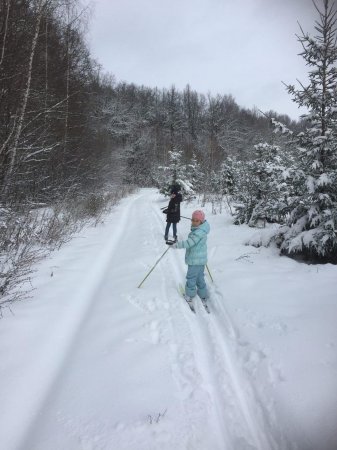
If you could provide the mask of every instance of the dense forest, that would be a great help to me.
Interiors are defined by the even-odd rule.
[[[309,36],[302,30],[298,39],[302,47],[302,54],[309,68],[309,86],[286,86],[297,105],[308,107],[308,113],[298,123],[274,111],[249,110],[239,106],[229,92],[225,95],[204,95],[194,91],[188,84],[182,92],[172,86],[162,90],[115,81],[114,75],[102,73],[100,65],[91,56],[85,41],[85,35],[90,13],[75,0],[0,0],[0,304],[4,304],[21,295],[20,283],[27,279],[34,261],[47,251],[58,246],[83,224],[90,220],[97,221],[105,211],[121,197],[136,187],[158,186],[164,193],[171,181],[180,183],[185,197],[200,195],[204,201],[213,201],[215,213],[226,201],[236,223],[262,227],[272,222],[280,225],[274,233],[269,233],[267,243],[275,242],[284,254],[304,257],[311,261],[337,262],[337,129],[336,12],[331,1],[325,0],[318,6],[317,36]]]
[[[177,149],[183,152],[185,162],[195,157],[208,168],[215,169],[229,156],[248,159],[253,145],[269,136],[269,120],[257,111],[250,111],[239,107],[231,95],[213,97],[200,95],[188,86],[182,93],[173,88],[162,91],[114,81],[113,76],[101,75],[100,67],[90,56],[84,40],[84,12],[79,10],[76,2],[42,1],[13,2],[4,0],[1,7],[2,30],[1,81],[1,165],[2,203],[28,201],[49,203],[65,195],[83,195],[85,191],[101,188],[106,182],[120,181],[123,172],[126,183],[147,186],[154,185],[157,165],[168,163],[168,152]],[[279,119],[290,125],[290,118],[283,116]],[[277,113],[267,113],[272,117]]]

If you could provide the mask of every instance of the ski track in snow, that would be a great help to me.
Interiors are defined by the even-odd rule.
[[[215,450],[220,450],[224,448],[224,444],[229,445],[222,433],[221,426],[212,406],[214,396],[209,394],[212,389],[212,382],[203,375],[197,358],[201,355],[196,354],[193,336],[194,331],[191,326],[191,316],[192,314],[188,307],[174,289],[174,286],[178,286],[179,275],[177,272],[174,280],[168,275],[171,271],[170,269],[175,270],[174,266],[171,264],[169,269],[160,266],[163,280],[162,294],[164,299],[169,303],[172,309],[180,311],[180,314],[175,314],[174,321],[171,321],[171,332],[172,340],[170,346],[171,353],[172,375],[181,391],[182,395],[183,406],[187,420],[187,424],[186,435],[189,440],[183,448],[194,449],[211,448]],[[154,236],[154,241],[163,225],[153,206],[152,213],[158,225],[151,228]],[[174,338],[176,336],[184,336],[184,339],[179,342]],[[218,431],[215,435],[214,428]],[[171,297],[167,294],[171,291]],[[220,435],[223,439],[218,439]]]
[[[12,413],[20,425],[20,432],[15,436],[11,436],[11,440],[7,442],[2,439],[1,445],[2,449],[20,449],[25,450],[27,437],[45,402],[53,388],[53,384],[62,371],[77,335],[86,319],[95,300],[95,294],[104,278],[106,271],[113,256],[114,250],[117,244],[121,239],[124,228],[130,218],[133,203],[142,196],[138,194],[126,202],[122,209],[120,217],[120,225],[96,259],[87,272],[88,277],[78,291],[76,297],[72,299],[72,303],[67,314],[62,316],[62,322],[56,321],[54,329],[50,330],[49,335],[41,352],[36,359],[39,363],[35,367],[34,373],[25,374],[23,386],[16,385],[16,389],[21,389],[23,394],[15,396],[24,404],[29,403],[32,407],[28,410],[13,402],[10,406],[14,410],[7,410],[9,417]],[[39,391],[31,390],[27,391],[26,385],[37,386]],[[34,381],[37,376],[41,379],[38,385]],[[43,377],[38,376],[43,373]],[[28,394],[29,398],[25,399]]]
[[[208,403],[203,406],[206,411],[212,409],[212,421],[218,430],[218,439],[217,448],[221,449],[246,450],[273,450],[279,448],[269,430],[265,421],[266,417],[260,407],[258,398],[247,378],[245,378],[238,367],[230,345],[235,346],[238,339],[237,333],[225,307],[223,295],[211,285],[211,295],[210,304],[211,314],[206,313],[198,297],[194,299],[196,315],[190,312],[187,305],[179,298],[178,307],[183,310],[184,318],[188,323],[190,328],[190,338],[194,341],[191,347],[195,366],[199,367],[201,380],[206,384],[208,393]],[[184,250],[171,250],[169,255],[171,272],[174,274],[170,281],[173,286],[178,285],[186,271],[186,266],[175,252],[184,252]],[[153,213],[157,220],[158,227],[162,226],[159,213],[153,208]],[[169,292],[170,288],[168,286],[164,291]],[[166,268],[166,274],[170,272]]]
[[[152,411],[146,418],[130,421],[122,420],[112,423],[109,417],[94,418],[88,413],[86,418],[74,417],[63,411],[56,401],[63,388],[71,389],[73,381],[69,382],[70,361],[73,357],[79,361],[86,353],[85,329],[93,322],[100,324],[99,291],[105,280],[116,272],[110,272],[117,252],[122,252],[125,238],[137,242],[138,236],[134,235],[135,226],[127,226],[141,212],[146,200],[149,217],[142,216],[145,223],[139,236],[143,247],[151,247],[152,253],[160,255],[165,249],[163,234],[163,219],[158,206],[158,197],[143,191],[132,196],[119,206],[120,213],[116,230],[87,272],[88,276],[72,301],[67,314],[57,320],[37,358],[39,362],[32,373],[27,373],[22,386],[15,385],[22,393],[18,396],[23,404],[28,403],[33,407],[27,410],[14,402],[8,413],[20,423],[20,432],[8,440],[2,440],[1,447],[7,450],[59,450],[57,441],[52,447],[46,447],[40,439],[41,417],[51,404],[56,404],[56,420],[61,428],[66,431],[67,450],[79,449],[88,450],[173,450],[283,450],[292,448],[277,427],[272,404],[257,391],[250,379],[249,361],[254,365],[264,355],[241,340],[226,308],[225,296],[213,285],[209,284],[211,296],[209,303],[211,313],[207,314],[198,298],[194,300],[196,314],[192,313],[177,291],[178,283],[184,283],[186,270],[182,257],[184,250],[168,250],[165,264],[159,263],[155,276],[160,278],[160,292],[148,294],[149,289],[134,290],[125,295],[125,300],[141,313],[142,326],[147,331],[138,338],[136,332],[123,340],[126,344],[138,346],[142,344],[142,339],[159,349],[166,347],[169,359],[169,369],[176,388],[173,415],[170,408]],[[32,382],[38,373],[44,374],[40,384]],[[105,389],[98,386],[96,395],[102,395]],[[144,274],[149,270],[148,264],[143,262]],[[28,392],[26,386],[31,383],[35,388]],[[274,369],[268,366],[267,370],[272,374]],[[108,394],[113,395],[112,385]]]

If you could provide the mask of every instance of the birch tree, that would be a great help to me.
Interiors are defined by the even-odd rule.
[[[32,77],[33,61],[37,44],[42,16],[48,0],[37,0],[36,7],[36,12],[37,10],[35,28],[32,40],[28,64],[27,73],[26,86],[23,95],[22,103],[18,117],[15,132],[14,130],[13,142],[9,149],[9,164],[3,186],[3,193],[7,194],[10,184],[16,161],[18,146],[21,135],[28,99],[30,94],[30,90]]]

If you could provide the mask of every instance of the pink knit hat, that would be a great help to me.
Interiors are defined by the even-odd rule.
[[[205,214],[204,212],[200,210],[197,210],[193,212],[192,217],[192,218],[201,221],[199,222],[204,222],[205,218]]]

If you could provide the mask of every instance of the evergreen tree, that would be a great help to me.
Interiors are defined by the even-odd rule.
[[[301,54],[310,68],[309,75],[309,84],[298,89],[291,85],[287,87],[295,102],[308,108],[309,113],[304,116],[308,122],[305,131],[298,134],[294,142],[300,164],[299,170],[305,175],[305,188],[303,194],[294,199],[293,206],[289,216],[288,228],[283,234],[281,250],[284,254],[301,254],[308,258],[324,261],[337,262],[337,134],[337,80],[336,13],[331,0],[324,0],[323,12],[314,4],[319,14],[319,19],[316,23],[317,36],[311,37],[301,29],[302,33],[298,38],[304,48]],[[303,178],[300,173],[298,179]]]
[[[160,192],[169,196],[172,186],[179,186],[184,198],[192,198],[194,195],[193,182],[191,178],[191,167],[183,163],[182,158],[182,151],[180,150],[174,149],[168,152],[169,162],[169,166],[163,166],[159,167],[160,173],[158,181]]]
[[[195,154],[194,154],[190,162],[187,164],[186,169],[187,178],[190,182],[193,187],[193,193],[196,192],[194,193],[200,192],[205,176],[202,169],[201,165],[197,158]]]
[[[265,222],[282,222],[287,206],[286,199],[288,191],[286,182],[285,168],[280,153],[280,147],[276,145],[267,143],[260,143],[254,146],[254,158],[237,168],[237,179],[235,185],[236,199],[239,203],[236,208],[235,224],[246,223],[251,226],[265,225]]]
[[[145,135],[141,137],[131,144],[125,148],[123,155],[124,164],[125,168],[125,172],[123,181],[127,184],[135,185],[140,186],[151,186],[153,182],[152,173],[152,163],[149,159],[148,154],[146,143],[147,143]]]

